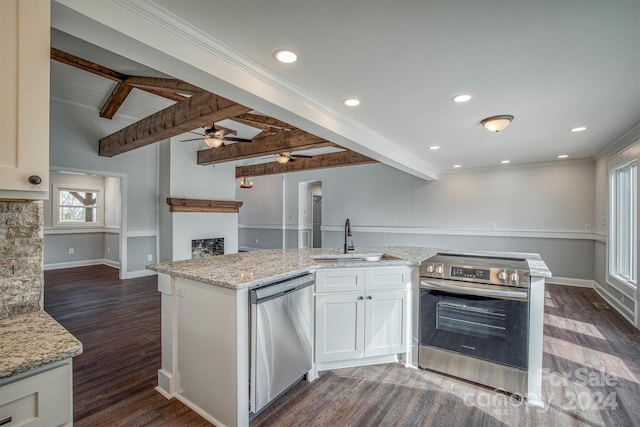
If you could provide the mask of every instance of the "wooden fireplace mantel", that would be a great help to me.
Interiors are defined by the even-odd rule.
[[[244,203],[237,201],[217,200],[193,199],[175,198],[167,198],[167,203],[170,207],[170,212],[193,212],[238,213],[240,208]]]

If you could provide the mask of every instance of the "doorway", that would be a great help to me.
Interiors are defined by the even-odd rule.
[[[322,195],[312,195],[312,248],[322,248],[322,237],[321,233],[322,217]]]
[[[311,181],[309,182],[300,182],[298,190],[298,248],[322,248],[322,203],[323,193],[321,181]]]

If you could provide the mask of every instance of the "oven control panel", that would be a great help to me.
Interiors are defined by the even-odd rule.
[[[490,270],[486,269],[469,268],[459,267],[451,267],[451,274],[450,272],[451,277],[455,277],[475,279],[486,280],[490,280]]]
[[[457,280],[490,284],[521,287],[527,287],[529,284],[529,272],[525,270],[497,268],[493,267],[487,268],[476,267],[464,265],[454,265],[443,263],[422,262],[420,266],[420,276],[431,278]]]

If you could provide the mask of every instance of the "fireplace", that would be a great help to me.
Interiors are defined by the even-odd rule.
[[[224,238],[209,238],[207,239],[200,239],[192,240],[192,245],[191,249],[192,259],[196,258],[200,258],[219,255],[224,255]]]

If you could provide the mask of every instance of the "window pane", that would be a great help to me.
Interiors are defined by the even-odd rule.
[[[64,190],[59,192],[59,206],[95,206],[97,202],[97,193],[93,192],[72,191],[68,191]]]
[[[83,223],[87,222],[92,223],[97,222],[97,210],[95,207],[91,208],[77,207],[60,207],[60,222],[73,223]]]
[[[631,285],[635,285],[637,280],[636,272],[637,230],[637,164],[632,162],[611,171],[611,229],[610,274]]]

